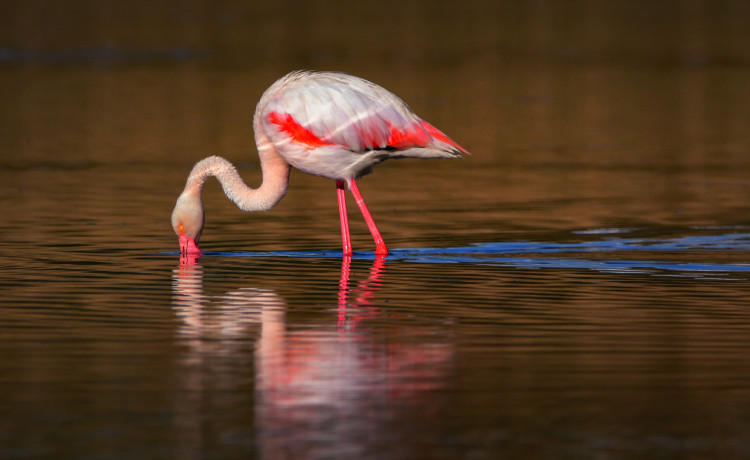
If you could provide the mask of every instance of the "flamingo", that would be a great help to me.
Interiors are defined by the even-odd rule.
[[[340,72],[320,71],[294,71],[279,79],[264,92],[256,108],[253,125],[262,174],[262,184],[256,189],[246,186],[233,164],[220,156],[211,156],[196,163],[188,177],[184,190],[178,198],[171,217],[172,226],[179,239],[181,255],[195,258],[202,254],[198,244],[205,223],[201,194],[203,183],[211,176],[215,176],[221,184],[226,196],[242,210],[248,212],[271,210],[287,192],[291,166],[307,173],[333,179],[336,183],[344,256],[353,255],[345,199],[345,186],[351,191],[373,237],[378,255],[388,255],[388,249],[356,184],[356,179],[371,172],[373,166],[392,158],[458,158],[469,152],[436,128],[416,115],[402,100],[384,88],[364,79]]]

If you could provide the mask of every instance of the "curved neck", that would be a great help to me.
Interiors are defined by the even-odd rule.
[[[216,177],[220,183],[227,197],[242,210],[247,212],[271,210],[281,200],[287,191],[290,166],[278,155],[269,142],[263,145],[259,145],[259,155],[263,178],[260,188],[254,189],[246,185],[232,163],[222,157],[216,156],[208,157],[198,162],[193,168],[187,180],[184,193],[195,194],[199,197],[204,183],[210,176]]]

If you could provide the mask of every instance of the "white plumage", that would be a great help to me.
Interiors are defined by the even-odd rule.
[[[389,158],[456,158],[466,151],[439,131],[419,118],[401,99],[385,89],[359,77],[337,72],[296,71],[285,76],[272,85],[262,96],[257,107],[254,121],[255,129],[265,133],[281,156],[296,168],[311,174],[347,181],[370,172],[371,167]],[[303,142],[286,129],[294,121],[313,142]],[[274,123],[272,114],[291,116],[292,122]]]

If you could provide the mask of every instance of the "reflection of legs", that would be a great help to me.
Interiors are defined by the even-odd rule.
[[[385,257],[381,255],[376,255],[375,259],[369,273],[367,280],[360,282],[356,289],[357,295],[355,302],[355,304],[360,306],[369,305],[375,292],[381,286],[380,277],[384,273],[385,263]]]
[[[368,208],[367,207],[354,179],[351,180],[350,188],[366,222],[374,240],[376,247],[375,253],[379,255],[388,255],[388,250],[380,233]]]
[[[338,299],[338,320],[337,322],[339,327],[343,327],[346,322],[346,310],[348,301],[349,283],[351,264],[351,257],[345,254],[342,260],[341,275],[339,284]]]
[[[336,181],[337,194],[338,200],[340,218],[343,248],[343,256],[349,256],[352,254],[352,248],[349,230],[345,193],[345,181]]]
[[[384,274],[385,266],[385,257],[381,255],[377,255],[370,270],[367,280],[360,282],[355,289],[350,289],[351,256],[344,256],[342,260],[341,273],[338,296],[338,319],[337,323],[340,330],[343,330],[344,326],[355,326],[360,322],[370,317],[380,314],[378,309],[372,307],[372,298],[381,284],[380,277]],[[347,308],[349,305],[349,293],[354,291],[357,295],[353,301],[352,305],[358,313],[350,319],[347,318]]]

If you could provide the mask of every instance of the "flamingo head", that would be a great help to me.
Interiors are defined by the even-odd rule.
[[[180,249],[181,254],[185,256],[199,256],[203,253],[198,246],[204,223],[204,215],[202,203],[198,194],[183,192],[180,196],[177,201],[171,217],[172,227],[179,239]]]

